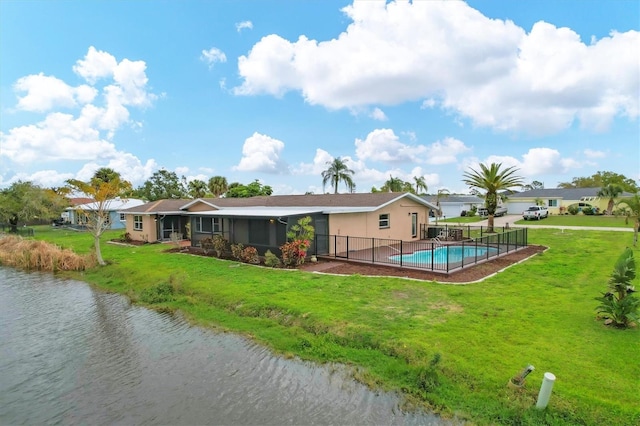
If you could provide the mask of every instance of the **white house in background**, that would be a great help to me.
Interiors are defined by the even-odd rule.
[[[439,200],[442,213],[441,217],[452,218],[461,217],[463,211],[468,212],[475,206],[476,208],[480,208],[484,206],[484,199],[471,195],[448,195],[446,196],[441,196]],[[423,198],[430,203],[435,205],[438,201],[436,196],[424,195]]]
[[[126,216],[119,211],[145,204],[144,200],[130,198],[128,199],[123,199],[117,198],[108,201],[108,211],[109,215],[110,229],[126,229]],[[63,212],[63,218],[72,225],[83,225],[83,219],[80,212],[85,211],[95,211],[98,207],[98,203],[94,202],[90,202],[72,207],[68,207],[65,212],[66,216]]]

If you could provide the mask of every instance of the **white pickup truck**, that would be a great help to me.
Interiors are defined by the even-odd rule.
[[[548,217],[548,211],[547,207],[541,206],[532,206],[523,212],[523,216],[524,220],[540,220]]]
[[[506,207],[497,207],[495,212],[494,217],[499,217],[503,216],[507,214],[508,210]],[[487,208],[478,208],[477,212],[479,216],[488,216],[488,213]]]

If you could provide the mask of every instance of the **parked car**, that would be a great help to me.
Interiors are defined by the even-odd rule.
[[[503,216],[507,214],[508,210],[506,207],[497,207],[495,213],[494,212],[494,217],[499,217]],[[482,207],[484,208],[478,208],[477,212],[479,216],[488,216],[488,212],[487,208]]]
[[[548,211],[547,207],[543,206],[532,206],[523,212],[523,216],[524,220],[540,220],[548,217]]]

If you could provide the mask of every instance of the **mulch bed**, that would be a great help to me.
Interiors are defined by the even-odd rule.
[[[364,276],[389,276],[411,278],[420,280],[453,283],[467,283],[480,280],[518,262],[542,252],[548,248],[544,246],[532,245],[523,249],[471,267],[448,274],[385,266],[342,261],[331,259],[319,259],[318,263],[306,263],[299,268],[303,270],[333,274],[348,275],[357,274]]]

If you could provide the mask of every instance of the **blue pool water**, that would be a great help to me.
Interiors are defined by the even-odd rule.
[[[442,246],[432,250],[420,250],[411,254],[395,255],[388,257],[392,261],[405,263],[426,264],[431,264],[432,260],[434,264],[444,264],[456,262],[461,262],[463,258],[479,258],[496,255],[499,249],[491,247],[461,246]]]

